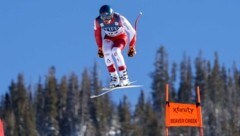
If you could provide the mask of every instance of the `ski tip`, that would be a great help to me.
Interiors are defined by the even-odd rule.
[[[143,14],[140,10],[139,14],[142,15]]]
[[[94,95],[89,97],[92,98],[90,99],[98,97]]]

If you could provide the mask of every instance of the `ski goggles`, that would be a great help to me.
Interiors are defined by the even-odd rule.
[[[111,20],[112,19],[112,15],[108,14],[101,14],[100,17],[102,20]]]

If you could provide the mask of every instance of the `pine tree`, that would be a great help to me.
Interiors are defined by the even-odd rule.
[[[35,115],[36,119],[36,123],[37,129],[40,135],[44,135],[44,120],[43,122],[44,116],[44,112],[45,98],[43,86],[41,83],[41,79],[39,79],[39,83],[38,83],[36,92],[35,101],[35,109],[36,113]]]
[[[147,121],[146,132],[144,132],[144,136],[146,135],[147,136],[156,136],[163,135],[164,133],[164,131],[159,129],[160,128],[159,125],[158,118],[159,118],[156,113],[155,111],[154,113],[152,106],[149,104],[151,104],[149,100],[146,104],[146,108],[145,112],[146,116],[144,117],[148,118],[145,120]],[[159,124],[164,124],[162,123],[161,123]],[[163,114],[162,116],[164,116]]]
[[[198,86],[200,89],[201,101],[202,105],[205,105],[205,98],[208,97],[205,92],[207,89],[208,83],[207,85],[208,81],[208,78],[209,74],[207,70],[207,65],[206,60],[203,59],[202,52],[200,51],[198,56],[195,60],[195,77],[194,82],[195,80],[194,86],[195,90]]]
[[[21,74],[18,75],[17,84],[13,83],[12,82],[12,86],[10,88],[10,92],[11,94],[13,111],[15,116],[17,128],[17,135],[21,136],[28,135],[34,136],[38,135],[35,124],[35,119],[33,113],[33,109],[28,97],[27,91],[24,84],[24,76]]]
[[[134,119],[134,134],[132,135],[143,136],[144,136],[144,129],[142,128],[146,128],[144,127],[146,126],[142,125],[146,123],[144,119],[146,119],[143,117],[145,117],[144,113],[145,109],[145,96],[143,91],[142,90],[138,99],[138,101],[135,108]]]
[[[198,56],[195,60],[195,70],[194,87],[195,91],[198,86],[200,89],[201,102],[202,110],[203,123],[205,127],[204,128],[205,135],[210,135],[205,132],[209,132],[208,129],[210,129],[206,127],[207,122],[209,121],[208,118],[204,118],[204,117],[208,117],[209,113],[208,112],[209,110],[205,107],[207,107],[213,104],[210,102],[209,104],[209,101],[210,99],[208,94],[209,90],[209,79],[210,71],[209,69],[210,65],[204,58],[203,60],[202,52],[200,51]],[[195,98],[196,100],[196,97]]]
[[[221,105],[223,104],[222,98],[225,94],[223,93],[224,91],[223,81],[221,77],[220,65],[219,64],[218,55],[219,54],[215,53],[215,57],[214,64],[212,69],[211,74],[209,78],[209,90],[208,94],[210,98],[209,103],[207,109],[209,113],[209,126],[213,128],[209,128],[210,132],[210,134],[219,135],[223,134],[222,133],[221,129],[222,125],[220,121],[221,117],[220,118],[222,111]]]
[[[221,96],[221,91],[223,86],[223,82],[222,82],[220,67],[218,58],[218,54],[216,53],[215,52],[215,56],[214,65],[211,73],[210,80],[210,87],[212,90],[210,94],[210,98],[215,104],[221,104],[217,102],[219,102],[223,99],[221,99],[222,94]],[[219,106],[221,105],[217,105]]]
[[[163,104],[164,106],[165,95],[161,95],[164,94],[165,94],[165,86],[168,82],[169,81],[168,68],[168,57],[165,49],[162,45],[158,51],[157,50],[155,65],[155,70],[151,75],[151,76],[153,80],[152,86],[153,92],[152,91],[153,102],[153,106],[154,110],[160,113],[161,114],[163,110],[162,111]]]
[[[67,133],[65,129],[66,128],[65,123],[66,123],[65,120],[66,118],[65,117],[67,110],[66,112],[67,102],[67,98],[68,86],[67,77],[65,76],[63,76],[60,83],[59,89],[57,94],[58,96],[57,106],[57,110],[58,114],[57,119],[59,123],[59,127],[60,135],[64,136],[64,135],[68,134]]]
[[[152,88],[153,90],[152,95],[153,105],[153,109],[156,113],[158,118],[158,123],[164,123],[164,116],[161,115],[164,115],[164,108],[163,108],[165,105],[165,90],[166,84],[170,83],[169,82],[168,65],[168,56],[166,51],[164,47],[162,45],[157,52],[154,65],[155,66],[155,70],[154,71],[151,75],[153,81],[152,84]],[[163,132],[165,129],[164,125],[157,124],[159,125],[156,126],[160,129],[159,130]]]
[[[230,111],[227,112],[233,113],[232,114],[230,118],[230,123],[232,131],[231,130],[232,134],[230,135],[238,135],[240,133],[239,124],[240,106],[239,100],[240,96],[240,73],[236,64],[235,62],[233,65],[233,82],[232,89],[230,89],[230,93],[229,98],[230,96],[230,104],[228,106],[230,110]]]
[[[16,121],[15,115],[13,111],[11,99],[9,93],[6,93],[4,98],[3,107],[3,119],[5,123],[4,122],[5,127],[4,125],[5,129],[5,135],[9,136],[16,135],[17,135],[17,133],[16,124],[17,126]],[[11,86],[12,86],[13,88],[14,84],[13,82]]]
[[[192,79],[191,62],[189,57],[187,60],[186,54],[184,54],[183,61],[181,62],[181,66],[180,73],[181,71],[180,78],[180,85],[178,93],[178,102],[182,102],[187,103],[192,102]]]
[[[138,101],[138,102],[136,105],[134,116],[134,131],[133,135],[142,136],[156,136],[161,135],[161,134],[158,127],[158,120],[156,115],[153,110],[152,105],[150,101],[151,100],[146,101],[145,98],[144,92],[142,90],[139,98]]]
[[[79,102],[81,98],[79,97],[80,93],[79,89],[78,80],[77,76],[73,73],[72,73],[69,79],[68,89],[66,101],[66,111],[64,124],[65,128],[64,128],[66,133],[64,134],[67,135],[79,135],[80,131],[81,131],[81,127],[80,123],[81,121],[81,117],[79,112],[81,107]]]
[[[129,102],[127,96],[124,95],[123,99],[120,103],[118,107],[119,121],[121,126],[120,131],[121,129],[121,136],[130,136],[133,132],[133,128],[131,122],[131,114],[130,107],[131,107]]]
[[[175,63],[172,64],[171,75],[169,83],[170,81],[170,87],[169,85],[170,90],[169,88],[170,93],[170,97],[171,101],[177,101],[177,92],[175,88],[175,83],[177,79],[177,64]]]
[[[225,95],[223,96],[224,102],[225,103],[224,106],[226,108],[222,108],[222,112],[223,111],[221,115],[222,123],[222,128],[223,134],[228,135],[233,135],[233,131],[232,131],[234,127],[233,128],[231,124],[234,122],[232,120],[234,116],[234,111],[231,109],[235,106],[232,104],[232,100],[231,96],[233,91],[233,77],[231,76],[231,72],[229,68],[228,72],[225,71],[225,67],[222,67],[222,77],[224,81],[224,87]]]
[[[97,120],[96,109],[92,102],[90,98],[91,91],[91,79],[89,73],[90,72],[86,69],[84,69],[83,74],[82,72],[80,95],[80,101],[79,99],[80,105],[80,109],[79,115],[81,118],[81,134],[85,136],[93,136],[98,134],[100,133],[96,131],[96,128],[98,128],[98,124]]]
[[[92,100],[92,104],[93,104],[96,110],[96,115],[98,119],[98,131],[101,132],[101,135],[105,136],[110,130],[111,121],[112,117],[112,113],[111,113],[113,110],[112,105],[110,100],[109,95],[105,95],[100,99],[94,99]],[[99,93],[102,87],[101,83],[99,79],[97,63],[94,63],[94,65],[92,75],[92,90],[94,94],[95,94]]]
[[[45,94],[44,119],[43,121],[45,122],[44,127],[44,134],[47,135],[55,136],[59,135],[59,129],[57,117],[57,88],[57,80],[55,76],[55,67],[51,67],[49,70],[49,72],[46,79],[45,90]]]

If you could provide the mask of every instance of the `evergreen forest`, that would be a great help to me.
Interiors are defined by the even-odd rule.
[[[164,46],[160,46],[155,55],[154,65],[154,71],[148,71],[151,78],[151,94],[144,94],[145,91],[140,89],[137,103],[134,106],[125,94],[119,102],[114,101],[109,94],[96,99],[90,99],[90,95],[98,93],[101,89],[103,84],[99,77],[97,64],[93,63],[92,69],[84,69],[79,76],[74,73],[68,75],[64,75],[60,78],[56,78],[56,74],[57,70],[54,66],[50,67],[46,76],[40,78],[38,82],[33,86],[25,84],[24,75],[20,73],[9,84],[8,91],[1,96],[0,111],[0,116],[4,123],[5,136],[165,136],[165,85],[170,84],[170,101],[188,103],[196,103],[195,99],[196,95],[195,91],[197,86],[200,88],[204,136],[240,136],[240,72],[236,63],[233,62],[232,66],[228,68],[219,62],[218,52],[214,53],[214,60],[209,60],[205,59],[200,51],[196,58],[191,58],[184,54],[181,62],[174,62],[170,64],[168,58],[168,54]],[[199,136],[198,128],[190,127],[173,127],[169,129],[169,136]]]

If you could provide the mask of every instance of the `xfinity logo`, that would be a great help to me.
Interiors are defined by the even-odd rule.
[[[190,107],[185,108],[175,107],[177,108],[173,108],[173,112],[177,113],[181,112],[185,112],[190,113],[192,114],[194,110],[193,108],[188,108]]]

